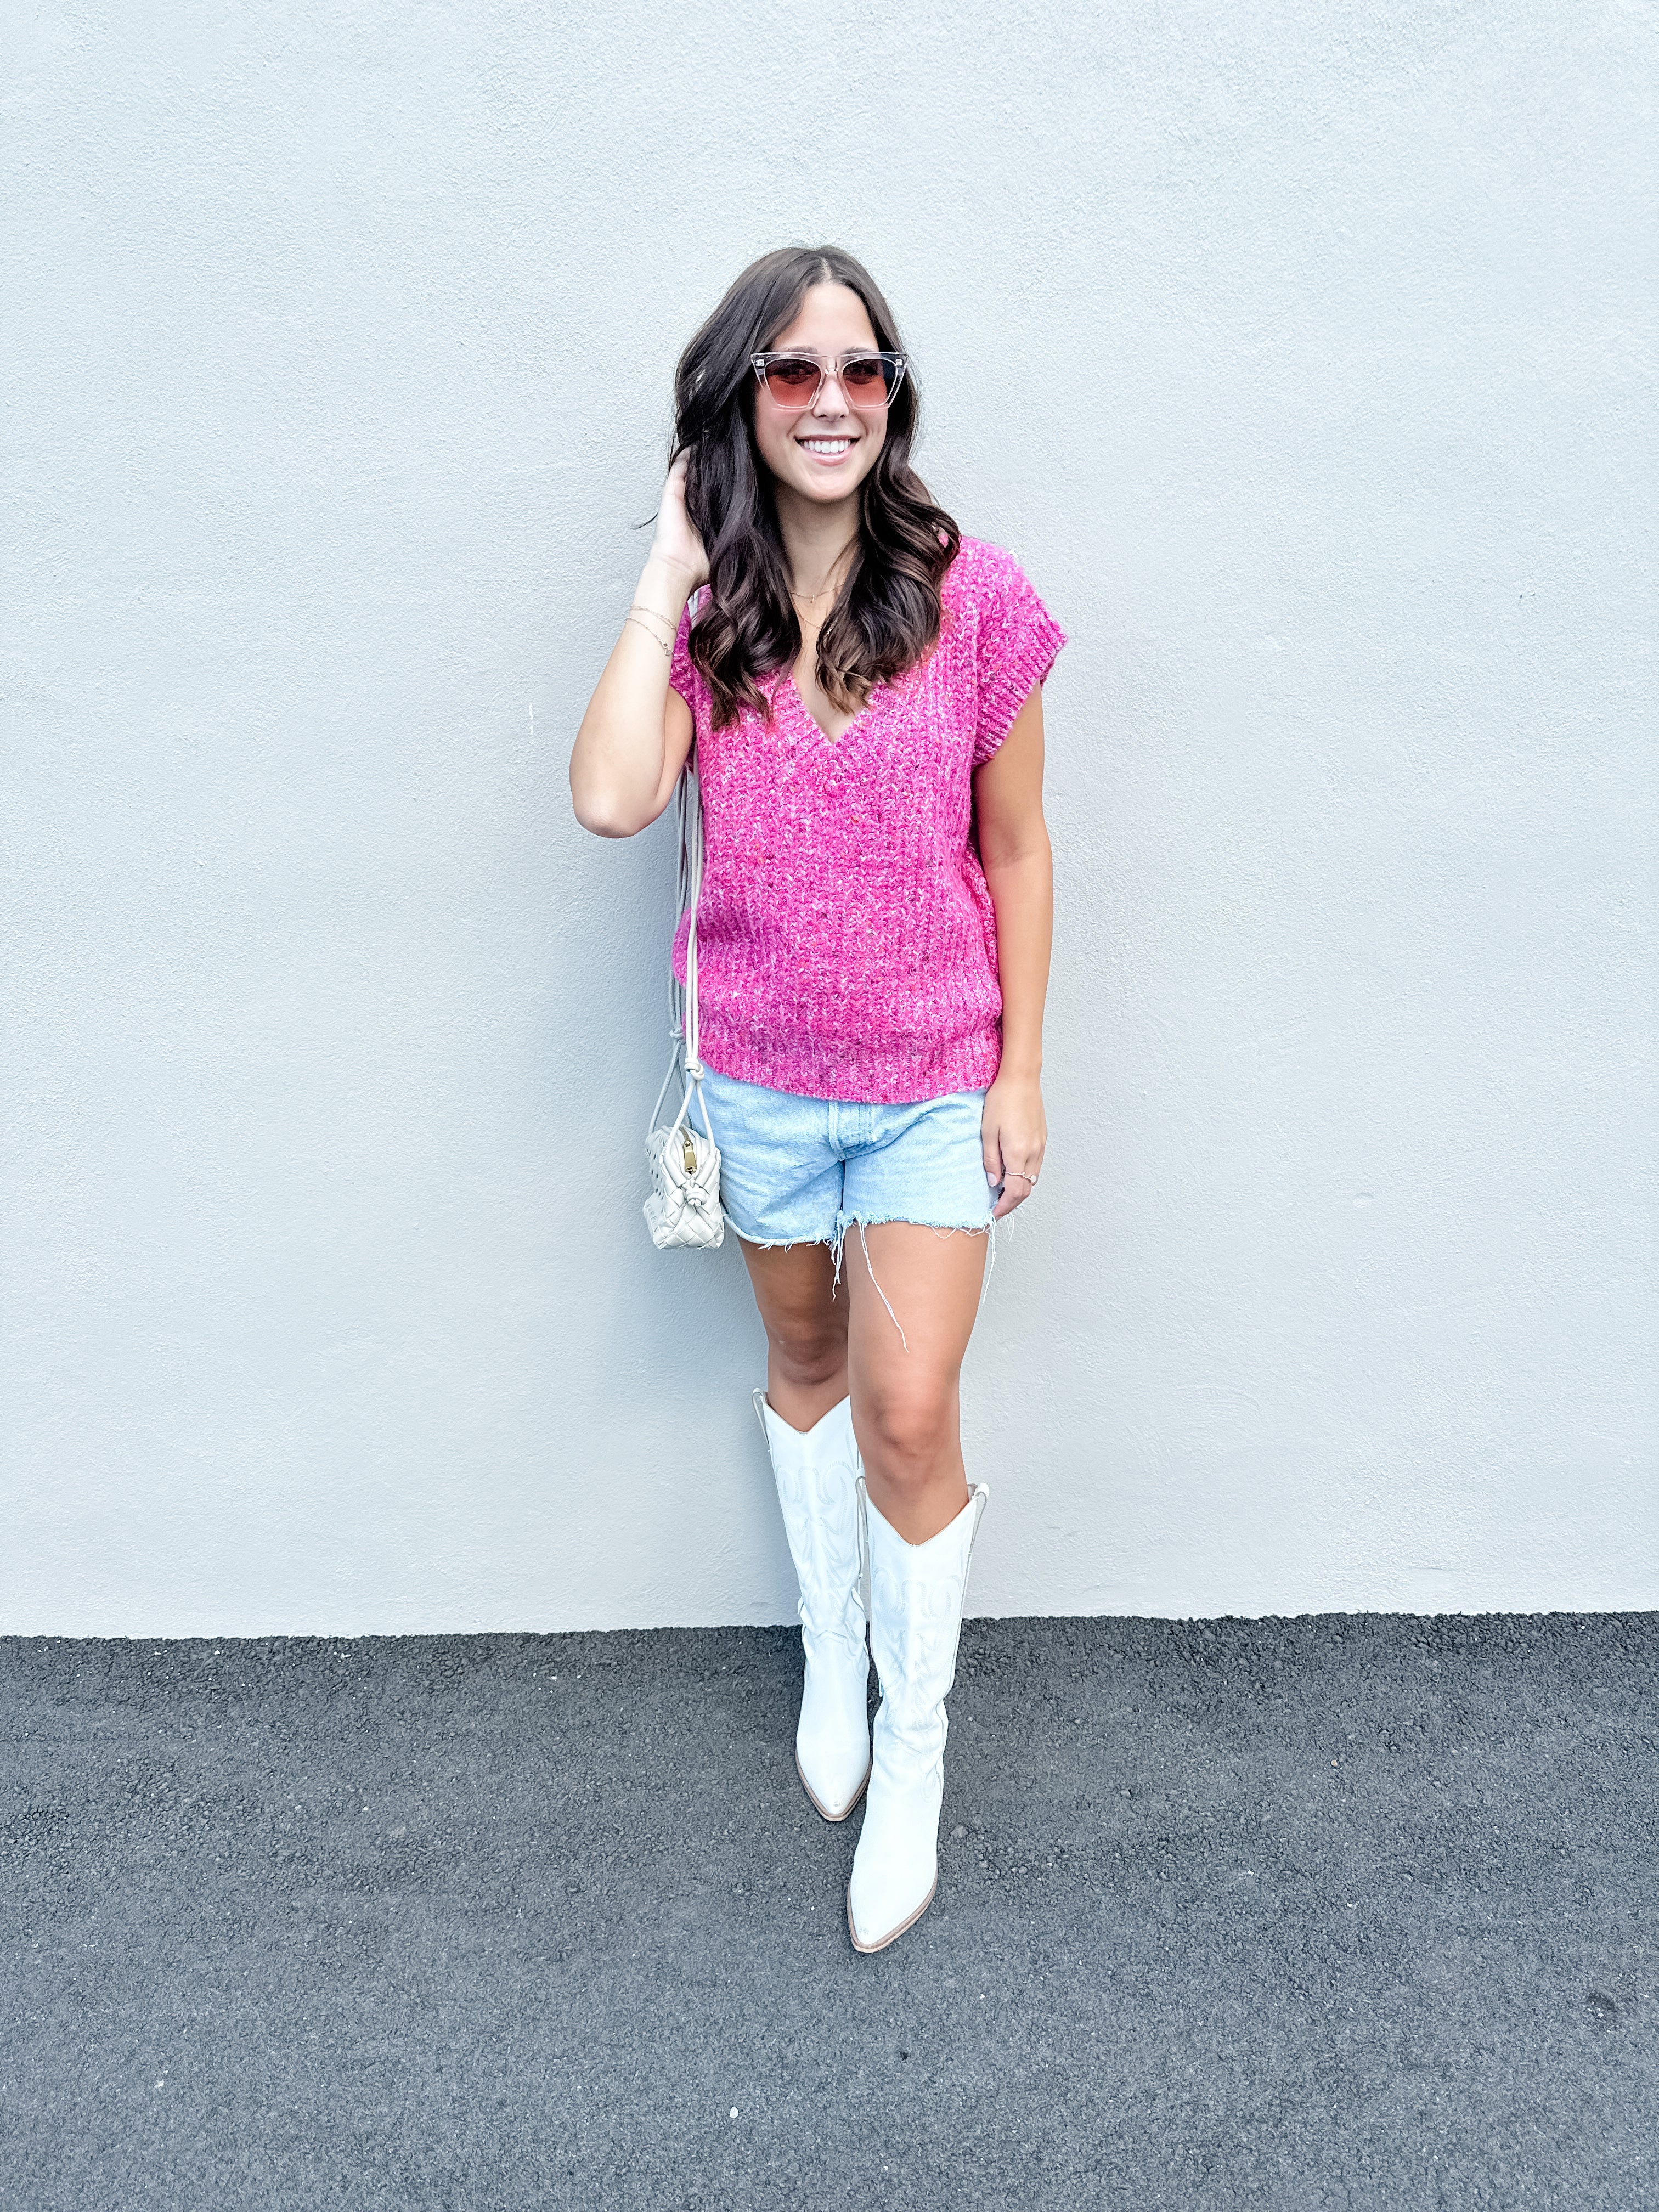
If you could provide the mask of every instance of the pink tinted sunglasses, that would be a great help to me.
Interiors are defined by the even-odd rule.
[[[839,362],[823,362],[811,354],[788,351],[757,353],[751,356],[751,368],[777,407],[784,412],[802,412],[815,404],[826,377],[834,374],[850,406],[858,411],[886,408],[901,385],[908,366],[906,357],[896,352],[856,351],[842,356]]]

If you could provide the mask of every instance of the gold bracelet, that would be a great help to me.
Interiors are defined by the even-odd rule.
[[[646,615],[664,623],[672,635],[677,635],[678,624],[656,610],[639,602],[630,603],[630,611]]]
[[[671,647],[662,637],[630,613],[624,619],[624,627],[630,623],[639,628],[657,644],[672,663],[672,654]]]

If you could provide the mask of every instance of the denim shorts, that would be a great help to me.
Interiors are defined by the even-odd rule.
[[[789,1094],[707,1069],[703,1091],[721,1161],[721,1206],[727,1224],[745,1242],[765,1245],[822,1241],[839,1253],[847,1229],[901,1221],[947,1230],[983,1231],[988,1228],[997,1193],[987,1182],[981,1142],[982,1088],[902,1104],[853,1103]]]

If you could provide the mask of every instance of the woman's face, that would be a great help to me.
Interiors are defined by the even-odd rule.
[[[757,386],[753,428],[757,451],[779,485],[818,504],[845,499],[872,470],[886,437],[886,409],[853,409],[836,377],[826,375],[811,407],[792,413],[780,408],[763,383]],[[824,363],[838,362],[848,354],[877,349],[878,343],[866,311],[857,293],[838,283],[821,283],[808,289],[795,319],[773,338],[765,350],[809,353]]]

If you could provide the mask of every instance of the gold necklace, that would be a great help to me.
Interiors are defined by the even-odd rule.
[[[833,579],[814,594],[805,595],[791,591],[790,597],[795,605],[811,607],[825,599],[836,597],[842,586]],[[837,556],[837,564],[844,557],[844,554]]]

